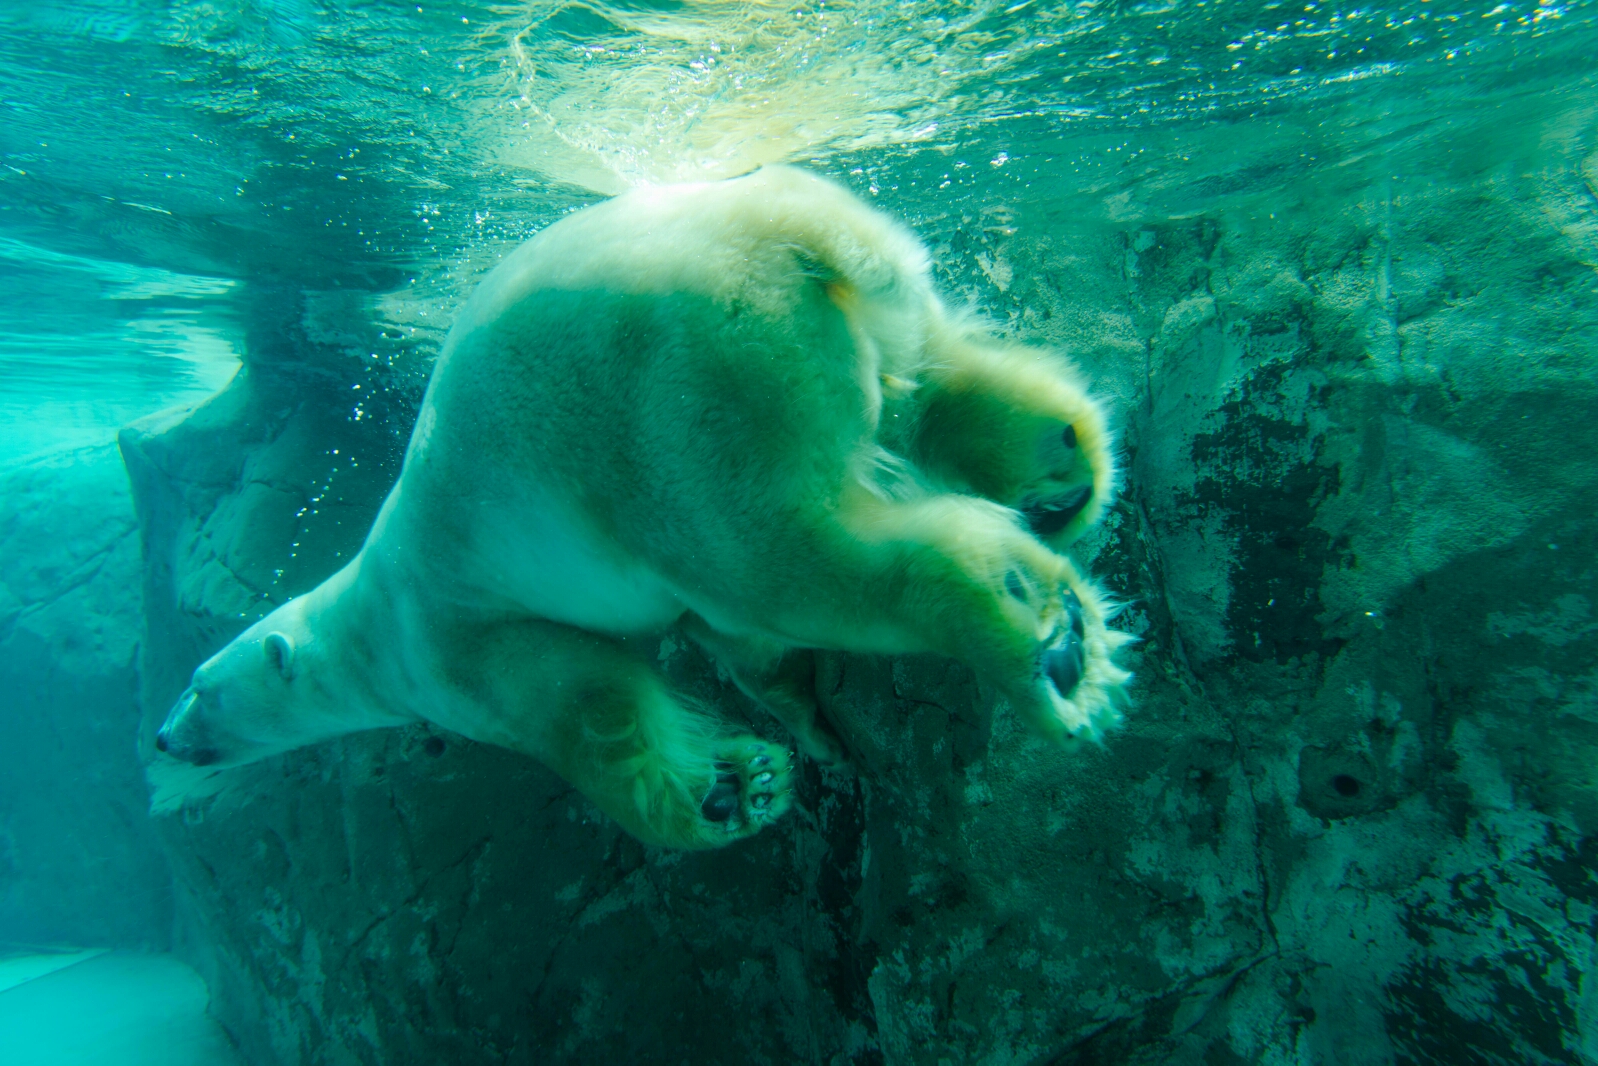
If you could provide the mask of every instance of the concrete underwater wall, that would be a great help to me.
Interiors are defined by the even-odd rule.
[[[180,948],[210,980],[217,1013],[255,1064],[837,1063],[1103,1063],[1572,1064],[1598,1062],[1598,793],[1598,589],[1598,386],[1590,370],[1598,331],[1598,215],[1589,116],[1410,182],[1393,159],[1190,202],[1179,188],[1086,183],[1073,197],[1028,193],[940,213],[904,196],[953,293],[975,297],[1004,327],[1073,352],[1116,410],[1124,438],[1125,494],[1078,554],[1127,605],[1136,708],[1104,748],[1064,756],[1037,743],[958,666],[940,659],[821,656],[821,698],[851,747],[855,773],[802,772],[799,812],[753,841],[712,855],[643,849],[538,764],[422,727],[355,736],[228,773],[220,790],[157,823],[177,869]],[[353,553],[394,475],[435,336],[416,332],[376,295],[274,291],[255,304],[245,372],[204,408],[132,427],[122,438],[145,547],[144,744],[197,663],[284,598],[312,587]],[[691,650],[666,638],[657,658],[680,688],[780,736]]]

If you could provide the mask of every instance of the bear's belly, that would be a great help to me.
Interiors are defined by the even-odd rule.
[[[492,592],[506,596],[537,616],[594,632],[630,636],[663,629],[675,622],[687,609],[670,585],[648,566],[632,558],[599,533],[570,506],[536,490],[494,517],[482,517],[475,536],[481,568],[479,581]]]

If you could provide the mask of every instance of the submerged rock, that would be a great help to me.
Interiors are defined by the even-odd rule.
[[[149,820],[140,758],[132,740],[138,717],[139,634],[143,626],[138,531],[124,471],[113,448],[108,445],[47,454],[0,469],[0,820],[0,945],[72,944],[137,948],[164,947],[169,941],[172,905],[168,867]]]

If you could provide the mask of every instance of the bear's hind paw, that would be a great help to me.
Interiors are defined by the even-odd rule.
[[[699,808],[707,835],[738,837],[750,835],[779,818],[792,805],[790,757],[783,748],[754,737],[738,737],[718,747],[715,756],[716,780]]]
[[[1065,742],[1081,739],[1099,741],[1106,730],[1120,723],[1124,687],[1131,675],[1113,661],[1114,650],[1134,638],[1104,626],[1104,607],[1087,591],[1092,607],[1085,605],[1077,592],[1067,587],[1062,594],[1063,609],[1058,629],[1038,653],[1036,671],[1028,701],[1034,722],[1044,735]]]

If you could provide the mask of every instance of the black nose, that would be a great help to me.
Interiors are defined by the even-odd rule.
[[[157,750],[164,753],[168,751],[168,741],[166,729],[162,728],[157,734],[155,740],[155,746]]]

